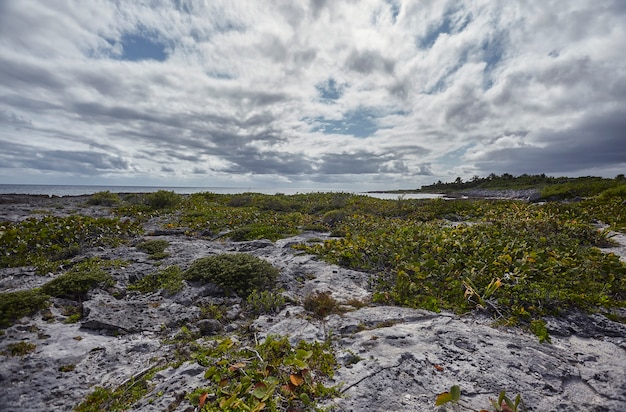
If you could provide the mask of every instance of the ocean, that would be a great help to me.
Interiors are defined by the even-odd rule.
[[[350,191],[315,189],[267,188],[217,187],[178,187],[156,186],[108,186],[86,185],[32,185],[0,184],[0,194],[23,194],[57,196],[71,196],[88,195],[104,191],[108,191],[114,193],[149,193],[161,190],[172,191],[179,194],[190,194],[204,192],[209,192],[219,194],[233,194],[250,192],[274,195],[279,193],[289,195],[303,193],[328,192],[339,192],[361,194],[383,199],[424,199],[441,197],[441,195],[420,193],[403,194],[387,193],[367,193]]]

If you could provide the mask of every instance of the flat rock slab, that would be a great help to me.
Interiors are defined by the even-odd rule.
[[[136,333],[145,331],[158,332],[164,328],[191,323],[199,317],[199,309],[194,306],[189,307],[170,301],[151,300],[142,296],[137,301],[127,300],[119,300],[106,293],[96,293],[87,301],[83,303],[83,310],[84,318],[81,323],[83,328],[95,330],[104,330],[116,333]]]
[[[334,314],[323,321],[307,319],[300,309],[291,308],[274,317],[262,316],[253,325],[262,337],[271,334],[288,335],[291,340],[322,340],[330,336],[336,340],[340,358],[345,365],[336,372],[334,381],[342,385],[344,396],[330,403],[342,411],[419,411],[434,410],[435,396],[455,385],[461,386],[463,410],[490,409],[489,397],[496,399],[502,389],[512,398],[519,393],[530,411],[621,411],[626,405],[626,345],[625,339],[584,338],[574,335],[553,338],[553,344],[540,344],[537,338],[518,329],[494,329],[483,320],[473,317],[462,318],[449,314],[438,314],[421,310],[382,306],[365,308],[339,316]],[[622,326],[603,318],[621,333]]]

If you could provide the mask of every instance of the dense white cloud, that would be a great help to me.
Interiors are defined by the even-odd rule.
[[[522,4],[495,0],[454,1],[344,0],[242,2],[189,0],[69,2],[58,0],[20,0],[0,4],[0,183],[107,183],[254,187],[262,185],[354,189],[409,188],[436,181],[494,172],[613,176],[626,170],[626,60],[626,7],[622,1],[527,1]]]

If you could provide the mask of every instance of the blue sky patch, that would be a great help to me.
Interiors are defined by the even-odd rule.
[[[428,49],[432,48],[441,34],[452,34],[461,32],[472,22],[472,13],[465,14],[461,14],[462,11],[460,7],[454,8],[454,7],[447,10],[444,14],[443,18],[439,21],[438,25],[431,26],[425,36],[418,41],[420,48]]]
[[[323,118],[314,118],[315,126],[311,131],[320,131],[326,134],[339,134],[350,135],[361,138],[365,138],[374,134],[380,127],[377,125],[376,118],[369,109],[360,109],[346,113],[342,119],[338,120],[326,120]]]
[[[138,33],[134,33],[132,34],[124,34],[120,40],[122,48],[122,53],[119,60],[136,61],[149,60],[164,61],[167,59],[166,46],[149,36]]]
[[[338,85],[336,81],[332,78],[330,78],[325,82],[321,83],[315,86],[319,93],[321,98],[326,101],[331,100],[338,100],[343,95],[343,91],[344,87]]]
[[[400,12],[400,5],[398,1],[396,0],[386,0],[386,2],[389,6],[391,11],[392,19],[393,23],[395,24],[397,20],[397,18]]]

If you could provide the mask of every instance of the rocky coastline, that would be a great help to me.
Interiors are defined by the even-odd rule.
[[[182,230],[165,230],[157,217],[144,223],[144,235],[123,246],[85,250],[84,256],[97,256],[104,260],[124,259],[126,266],[112,270],[114,288],[92,290],[82,302],[82,319],[70,324],[63,308],[71,303],[55,297],[50,308],[16,322],[0,335],[0,386],[1,411],[44,410],[71,410],[98,386],[117,387],[139,377],[154,366],[167,363],[172,357],[171,339],[183,326],[200,337],[246,334],[260,340],[269,335],[288,336],[291,342],[331,340],[339,363],[331,383],[339,385],[342,396],[328,400],[324,406],[337,411],[431,411],[487,409],[503,389],[512,397],[520,393],[528,411],[622,411],[626,409],[626,326],[599,314],[572,313],[546,323],[553,342],[540,344],[536,336],[520,329],[492,327],[492,319],[476,313],[463,316],[397,307],[355,304],[371,298],[371,274],[330,265],[290,247],[295,243],[324,240],[330,234],[312,231],[276,241],[262,240],[238,242],[187,236]],[[153,272],[156,261],[135,247],[139,241],[166,239],[168,255],[158,265],[188,267],[194,259],[227,253],[246,253],[268,261],[281,272],[277,281],[288,303],[279,313],[253,316],[244,312],[240,299],[226,297],[214,288],[184,280],[182,290],[170,295],[162,291],[144,294],[127,290],[130,283]],[[194,407],[185,396],[203,384],[206,368],[190,360],[176,366],[169,365],[151,377],[149,391],[133,405],[132,410],[159,411],[194,411]],[[0,197],[0,221],[20,221],[33,216],[83,214],[96,217],[112,216],[109,207],[84,205],[87,197],[4,196]],[[39,287],[54,275],[37,275],[31,267],[0,268],[0,293]],[[343,311],[319,318],[308,316],[301,302],[316,292],[328,293],[343,306]],[[435,397],[455,384],[462,389],[461,403],[453,406],[435,406]],[[208,302],[228,307],[221,320],[201,318],[197,303]],[[23,356],[6,356],[8,344],[26,342],[37,345],[34,351]],[[523,192],[513,197],[531,199],[535,193]]]

